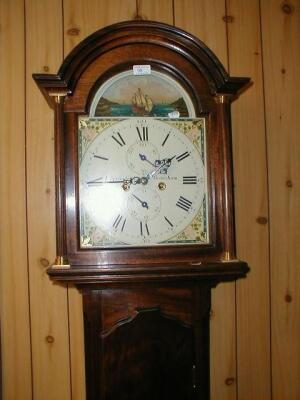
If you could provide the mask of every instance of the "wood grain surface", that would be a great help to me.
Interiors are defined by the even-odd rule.
[[[299,245],[300,231],[300,140],[299,130],[300,118],[298,99],[300,88],[299,72],[300,68],[300,55],[298,49],[298,40],[300,36],[300,6],[299,1],[282,2],[273,0],[269,1],[264,0],[262,4],[262,28],[265,80],[266,106],[266,119],[268,154],[268,168],[270,201],[271,277],[271,317],[272,335],[271,339],[272,359],[272,386],[274,400],[295,400],[300,398],[300,385],[299,381],[300,371],[300,343],[299,339],[300,323],[300,297],[299,288],[300,274],[299,265],[300,249]]]
[[[237,313],[238,399],[270,399],[271,391],[270,368],[270,351],[269,340],[270,336],[269,295],[269,258],[267,173],[264,112],[264,98],[262,74],[262,61],[259,13],[259,1],[231,0],[227,2],[227,14],[233,18],[233,23],[228,23],[229,67],[231,74],[249,74],[252,78],[253,84],[232,106],[233,148],[235,188],[237,252],[238,257],[248,260],[251,271],[247,279],[237,283]],[[257,364],[257,354],[261,355]]]
[[[28,277],[27,237],[26,216],[25,121],[25,75],[24,6],[22,1],[6,2],[0,1],[0,8],[0,83],[1,105],[0,132],[0,166],[1,170],[0,189],[0,217],[1,223],[0,246],[0,300],[2,383],[2,391],[3,399],[21,399],[28,400],[32,398],[31,352],[30,343],[30,323]]]
[[[157,0],[137,0],[137,18],[145,20],[152,20],[161,22],[173,25],[174,21],[173,8],[172,4],[173,4],[172,0],[163,0],[165,1]]]
[[[298,74],[300,61],[298,47],[300,23],[300,8],[298,0],[259,0],[176,0],[172,1],[128,0],[120,1],[38,0],[0,0],[1,22],[1,86],[2,112],[0,121],[1,135],[1,218],[2,224],[0,241],[1,259],[1,325],[3,400],[59,400],[84,399],[83,340],[82,334],[81,299],[76,290],[52,285],[44,270],[55,258],[53,127],[53,114],[30,77],[33,72],[56,72],[64,57],[75,45],[95,30],[115,22],[140,17],[174,24],[196,35],[212,49],[232,75],[251,76],[254,84],[233,106],[234,159],[235,167],[237,247],[239,257],[249,262],[251,269],[248,279],[235,285],[220,285],[214,293],[211,323],[211,352],[212,400],[298,400],[300,396],[299,334],[300,330],[299,257],[300,220],[299,209],[299,119],[298,94],[300,90]]]
[[[33,384],[33,395],[35,399],[60,400],[70,399],[70,370],[67,295],[66,289],[50,282],[46,273],[47,264],[53,263],[55,257],[54,172],[54,150],[53,146],[54,122],[53,113],[44,99],[39,94],[36,86],[32,80],[32,73],[37,71],[46,72],[56,71],[62,60],[62,31],[61,4],[59,0],[48,2],[41,2],[37,0],[29,0],[26,4],[26,137],[27,159],[27,192],[29,275],[31,323],[32,342]]]

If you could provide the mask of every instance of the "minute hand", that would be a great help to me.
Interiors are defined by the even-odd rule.
[[[108,183],[122,183],[126,180],[122,180],[108,181],[95,180],[86,182],[88,185],[100,185]]]
[[[138,184],[147,184],[147,178],[143,177],[142,178],[138,177],[133,177],[131,178],[125,178],[121,180],[115,180],[103,181],[102,178],[98,178],[94,180],[86,182],[89,185],[99,185],[108,184],[114,184],[127,183],[135,185]]]

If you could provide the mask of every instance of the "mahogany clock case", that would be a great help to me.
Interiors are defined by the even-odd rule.
[[[175,27],[155,22],[134,21],[115,24],[94,33],[76,47],[65,60],[57,75],[35,74],[34,78],[55,113],[56,228],[57,263],[47,271],[53,280],[75,283],[82,291],[85,334],[86,385],[87,400],[135,400],[196,399],[209,400],[209,329],[211,288],[221,281],[232,280],[245,276],[249,269],[246,263],[236,259],[235,248],[230,115],[230,103],[249,82],[249,78],[231,78],[213,53],[198,39]],[[109,79],[121,72],[131,70],[134,65],[151,65],[152,70],[165,74],[182,86],[192,101],[196,116],[206,118],[210,240],[208,244],[173,246],[90,249],[80,248],[79,235],[78,162],[78,117],[89,114],[91,105],[98,88]]]
[[[232,184],[232,173],[230,119],[230,103],[249,82],[249,78],[234,78],[229,76],[219,61],[205,45],[190,34],[168,25],[152,22],[135,21],[116,24],[94,33],[75,48],[64,61],[57,75],[45,74],[35,74],[34,78],[51,106],[55,109],[56,127],[55,143],[56,165],[56,181],[57,249],[58,255],[67,259],[71,268],[51,268],[48,273],[57,279],[79,282],[132,280],[134,276],[138,281],[167,279],[171,276],[175,278],[194,276],[209,276],[220,274],[226,279],[233,279],[246,274],[247,268],[246,264],[236,260],[235,249]],[[77,140],[78,130],[78,116],[87,115],[93,98],[97,90],[106,80],[119,73],[141,64],[151,65],[152,69],[168,75],[183,87],[192,100],[197,117],[205,116],[207,123],[207,151],[209,187],[209,207],[210,243],[202,245],[169,246],[129,249],[82,249],[79,245],[78,166]]]

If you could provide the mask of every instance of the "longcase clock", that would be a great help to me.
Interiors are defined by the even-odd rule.
[[[236,258],[235,249],[231,149],[230,104],[249,82],[249,78],[230,77],[214,54],[200,40],[181,30],[161,23],[136,21],[116,24],[96,32],[76,47],[64,61],[57,75],[35,73],[34,78],[49,104],[55,111],[56,227],[57,259],[48,272],[52,280],[74,283],[83,293],[87,400],[112,400],[209,399],[209,317],[211,289],[219,283],[244,277],[248,271],[248,265]]]

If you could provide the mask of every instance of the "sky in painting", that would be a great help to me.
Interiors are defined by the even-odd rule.
[[[159,77],[152,75],[148,75],[146,76],[126,76],[116,81],[107,89],[103,95],[103,97],[113,102],[124,104],[130,104],[133,96],[138,90],[140,88],[144,94],[149,96],[155,104],[164,103],[171,103],[179,99],[182,95],[177,88],[174,88],[169,82],[164,80]]]

